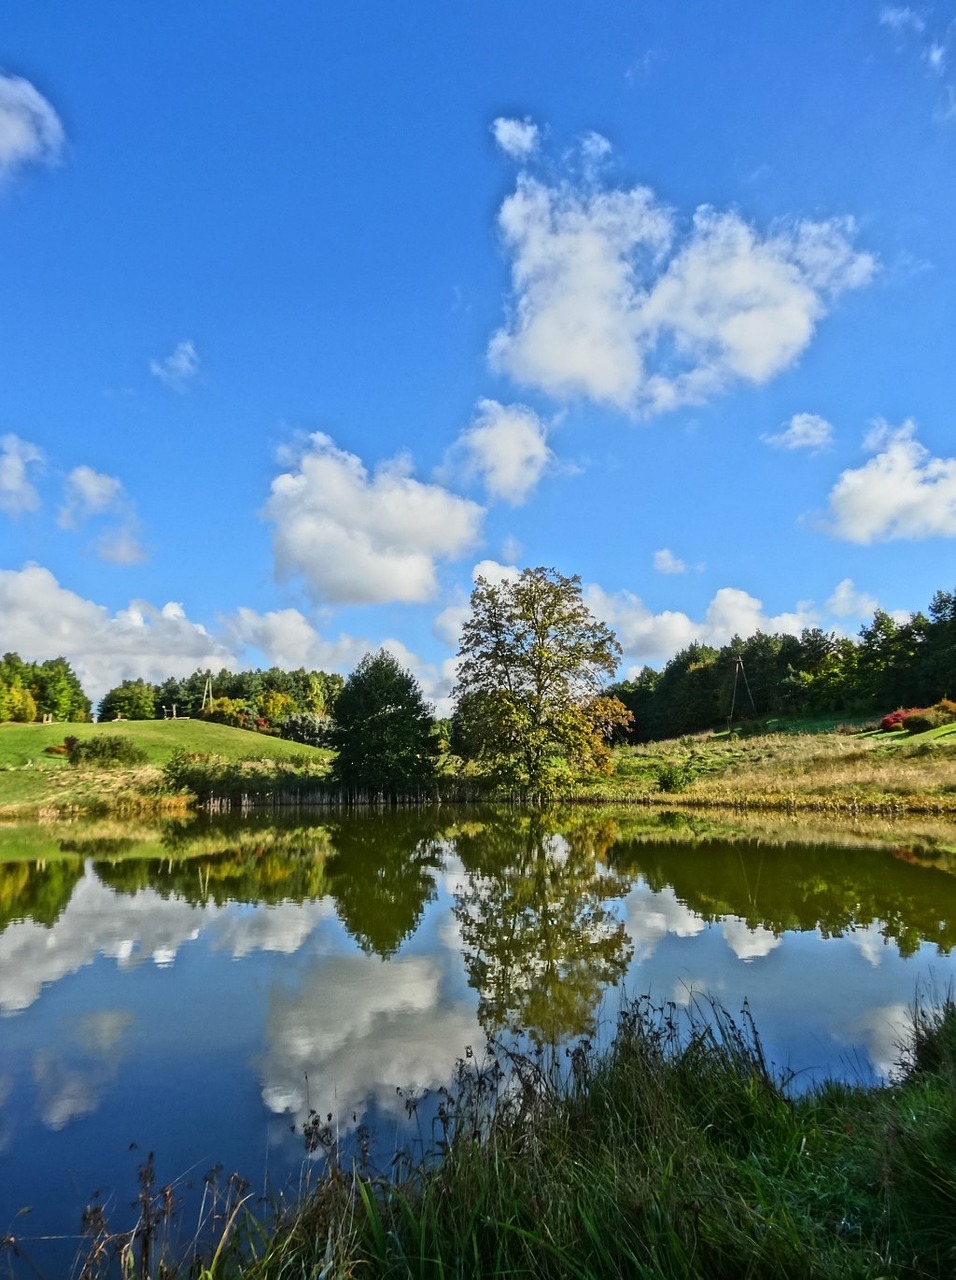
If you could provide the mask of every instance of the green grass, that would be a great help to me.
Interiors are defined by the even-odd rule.
[[[81,739],[116,734],[127,736],[146,752],[150,764],[162,766],[179,750],[218,754],[231,761],[252,756],[270,759],[290,759],[305,754],[326,759],[332,754],[324,749],[307,747],[270,736],[199,720],[178,719],[174,720],[126,721],[91,724],[0,724],[0,767],[21,767],[31,760],[38,765],[46,747],[62,743],[66,735]],[[56,766],[65,762],[52,757],[45,758]]]
[[[47,816],[77,813],[146,813],[185,806],[185,799],[163,793],[161,769],[176,753],[183,751],[215,755],[230,762],[252,758],[282,762],[306,758],[325,764],[332,753],[273,737],[202,721],[184,719],[160,721],[127,721],[98,724],[0,724],[0,817]],[[47,755],[44,748],[61,744],[68,735],[83,740],[117,733],[127,737],[145,752],[148,764],[141,768],[94,769],[71,766],[64,756]]]

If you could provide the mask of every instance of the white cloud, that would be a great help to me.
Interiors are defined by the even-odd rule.
[[[795,413],[780,433],[760,436],[764,442],[780,448],[789,450],[806,449],[816,450],[825,448],[833,442],[833,427],[827,420],[818,415],[809,413]]]
[[[896,31],[911,30],[920,34],[925,28],[925,21],[918,13],[908,6],[885,6],[880,11],[879,20],[881,24],[887,26]]]
[[[695,937],[707,928],[707,922],[679,899],[670,885],[658,892],[653,890],[643,881],[626,897],[625,908],[628,932],[633,941],[636,962],[640,963],[649,959],[666,936],[671,935],[680,938]]]
[[[333,640],[323,637],[299,611],[291,608],[260,613],[241,605],[234,614],[222,620],[233,639],[239,644],[256,648],[266,656],[270,663],[283,668],[296,668],[304,666],[311,669],[349,670],[355,667],[364,655],[377,647],[367,640],[345,635]]]
[[[537,125],[528,117],[523,120],[505,117],[498,117],[493,122],[491,130],[498,146],[511,157],[522,159],[530,155],[537,147],[539,132]]]
[[[121,517],[119,526],[104,531],[94,543],[95,550],[101,558],[111,563],[122,565],[142,563],[146,558],[139,540],[134,511],[118,478],[97,471],[85,464],[73,469],[67,477],[64,486],[65,501],[59,513],[58,522],[61,528],[74,529],[89,519],[109,515]]]
[[[663,574],[681,574],[687,571],[687,564],[666,547],[654,552],[653,557],[654,570]]]
[[[920,539],[956,536],[956,458],[935,458],[916,438],[914,421],[908,420],[896,429],[881,420],[866,439],[865,446],[876,453],[861,468],[844,470],[828,497],[833,519],[832,531],[836,536],[860,544],[901,539]]]
[[[793,611],[768,616],[764,611],[762,602],[739,588],[725,587],[716,591],[702,619],[696,621],[683,612],[667,611],[655,614],[636,596],[626,590],[611,595],[593,584],[586,588],[584,595],[589,608],[615,631],[624,650],[625,662],[634,666],[665,661],[694,641],[719,647],[726,644],[736,635],[746,638],[757,632],[798,634],[805,628],[816,624],[818,616],[806,602],[800,602]]]
[[[80,522],[92,515],[99,514],[115,506],[123,496],[123,484],[115,477],[99,472],[88,466],[82,465],[73,469],[66,478],[64,487],[66,500],[59,516],[59,524],[65,528],[74,528]]]
[[[642,353],[635,334],[640,295],[635,262],[639,254],[655,262],[671,240],[671,218],[647,188],[605,193],[578,192],[566,184],[554,189],[522,174],[515,192],[502,203],[498,222],[506,246],[513,256],[514,311],[508,324],[491,339],[489,358],[493,367],[558,396],[582,395],[621,406],[631,404],[645,380]]]
[[[0,438],[0,510],[9,515],[16,517],[27,511],[36,510],[40,503],[39,494],[29,478],[28,468],[43,461],[43,454],[37,446],[13,434],[6,434]]]
[[[312,598],[337,603],[419,602],[429,599],[436,591],[436,560],[456,558],[476,541],[484,513],[483,508],[434,484],[425,484],[410,477],[406,459],[384,462],[371,477],[357,456],[337,449],[329,437],[315,433],[294,469],[275,478],[263,515],[274,524],[273,540],[276,569],[280,578],[302,576]]]
[[[184,676],[201,667],[237,667],[232,653],[200,624],[190,621],[179,604],[169,602],[160,609],[144,601],[132,601],[128,608],[111,615],[107,609],[60,586],[49,570],[32,563],[20,571],[0,570],[0,616],[4,621],[4,644],[27,660],[44,660],[61,654],[71,663],[88,695],[95,700],[125,677],[160,681],[171,675]]]
[[[579,187],[568,180],[549,186],[523,172],[499,212],[499,229],[512,261],[513,307],[506,325],[492,337],[488,354],[492,368],[559,398],[581,396],[633,412],[652,413],[703,401],[738,379],[761,384],[793,364],[810,342],[817,324],[838,294],[866,283],[875,271],[874,258],[853,248],[855,229],[852,219],[804,220],[761,234],[734,212],[722,213],[704,205],[696,211],[690,232],[680,239],[675,218],[647,187],[601,191],[592,175]]]
[[[878,601],[866,593],[857,591],[852,579],[847,577],[840,582],[826,602],[826,607],[835,617],[862,617],[872,615],[879,607]]]
[[[151,358],[149,362],[150,373],[161,381],[169,388],[182,393],[199,373],[200,363],[193,341],[185,340],[178,343],[173,352],[162,360]]]
[[[130,565],[143,563],[147,558],[133,523],[126,523],[115,529],[104,532],[95,543],[96,552],[105,561],[118,565]]]
[[[481,475],[489,495],[515,505],[523,503],[553,461],[553,454],[548,445],[545,425],[534,411],[523,405],[503,405],[491,398],[479,401],[477,414],[472,424],[462,432],[456,444],[456,450],[464,453],[467,471]]]
[[[55,163],[62,152],[65,140],[64,128],[52,106],[29,81],[21,77],[0,73],[0,177],[11,176],[18,167],[33,162]]]

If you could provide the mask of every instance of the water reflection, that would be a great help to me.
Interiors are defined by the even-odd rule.
[[[448,1080],[456,1058],[491,1035],[521,1033],[542,1044],[594,1033],[613,1019],[615,986],[683,1001],[711,991],[733,1010],[748,997],[773,1060],[822,1071],[886,1072],[893,1063],[919,981],[945,986],[956,974],[956,838],[937,827],[903,833],[856,828],[836,843],[790,826],[782,833],[710,817],[580,809],[569,812],[451,811],[361,817],[323,813],[319,819],[198,821],[124,827],[107,823],[30,832],[29,847],[44,856],[0,864],[0,1175],[0,1229],[26,1203],[36,1204],[38,1228],[71,1231],[92,1188],[114,1181],[126,1202],[129,1142],[166,1154],[168,1176],[218,1161],[256,1176],[267,1158],[269,1176],[280,1181],[303,1160],[302,1128],[312,1109],[333,1115],[341,1135],[368,1118],[392,1141],[408,1098]]]
[[[608,903],[625,896],[631,879],[611,872],[602,862],[614,826],[597,822],[563,822],[550,815],[513,813],[459,832],[455,844],[467,879],[455,902],[469,982],[479,993],[478,1018],[486,1033],[523,1032],[537,1042],[551,1043],[590,1033],[604,988],[622,978],[634,951],[622,920],[614,914]]]
[[[428,812],[413,811],[393,814],[350,815],[332,823],[328,831],[333,851],[327,862],[327,887],[336,904],[339,918],[364,952],[385,958],[393,955],[419,924],[426,904],[436,896],[436,876],[443,862],[442,830]]]

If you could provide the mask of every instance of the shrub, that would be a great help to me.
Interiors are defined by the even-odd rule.
[[[950,722],[949,718],[935,707],[917,710],[906,715],[901,723],[904,730],[910,733],[918,733],[939,727]]]
[[[692,783],[696,775],[694,768],[688,760],[679,762],[666,762],[660,765],[658,770],[657,785],[658,789],[663,792],[677,792],[682,790]]]
[[[287,716],[279,725],[279,734],[283,739],[297,742],[301,744],[316,747],[324,745],[330,724],[329,718],[306,712],[300,712]]]
[[[903,722],[908,716],[919,714],[925,709],[921,708],[901,708],[883,717],[880,722],[880,729],[884,731],[890,731],[902,728]]]
[[[76,766],[86,764],[104,768],[139,765],[147,762],[148,758],[147,753],[129,738],[122,735],[105,735],[85,740],[72,739],[72,745],[68,749],[69,764]]]

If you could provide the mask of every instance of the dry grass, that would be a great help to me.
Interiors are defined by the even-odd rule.
[[[956,814],[956,737],[929,739],[927,734],[909,738],[828,733],[800,735],[772,734],[740,739],[708,735],[620,750],[617,755],[618,768],[606,798],[662,800],[659,780],[663,773],[678,780],[667,796],[667,804],[844,812]]]

